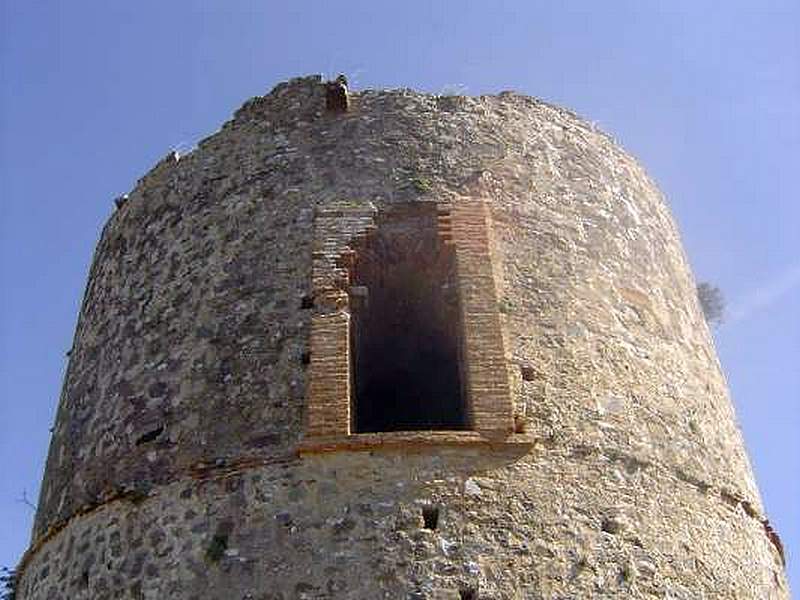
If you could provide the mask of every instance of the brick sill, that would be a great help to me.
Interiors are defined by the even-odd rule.
[[[400,448],[413,450],[417,449],[422,450],[435,446],[452,446],[459,447],[484,446],[493,449],[501,449],[507,447],[526,448],[534,445],[534,437],[524,434],[497,434],[493,432],[486,434],[474,431],[401,431],[397,432],[364,433],[336,436],[314,436],[303,439],[297,448],[299,455],[343,451],[365,451]]]

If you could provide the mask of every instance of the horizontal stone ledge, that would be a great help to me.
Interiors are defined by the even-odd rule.
[[[525,434],[514,434],[503,431],[495,431],[438,430],[436,431],[409,431],[362,433],[334,436],[322,436],[306,435],[297,448],[299,455],[344,451],[366,451],[384,449],[422,449],[434,446],[486,446],[499,449],[507,447],[525,449],[533,446],[535,442],[534,438]]]

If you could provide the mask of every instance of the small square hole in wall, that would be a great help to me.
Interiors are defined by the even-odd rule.
[[[459,596],[460,600],[478,600],[478,593],[477,588],[472,586],[467,586],[469,587],[464,587],[459,590]]]
[[[433,505],[427,505],[422,508],[423,524],[424,528],[430,530],[436,530],[438,526],[439,522],[440,510],[439,506]]]
[[[521,365],[520,370],[523,381],[533,381],[536,377],[536,370],[532,366],[528,365]]]

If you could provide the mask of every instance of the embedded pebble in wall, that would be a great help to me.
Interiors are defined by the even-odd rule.
[[[482,492],[480,487],[478,483],[472,479],[467,479],[464,484],[464,494],[471,496],[480,496]]]

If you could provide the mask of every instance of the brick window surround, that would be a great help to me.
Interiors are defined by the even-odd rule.
[[[378,212],[371,203],[339,202],[317,209],[314,218],[311,291],[314,301],[310,338],[310,358],[305,430],[299,449],[301,453],[365,449],[383,446],[509,444],[530,443],[526,435],[514,434],[513,402],[506,359],[493,257],[489,207],[485,200],[461,198],[449,204],[436,204],[436,229],[440,242],[452,247],[455,258],[455,277],[461,321],[461,363],[462,391],[468,426],[463,430],[427,430],[354,433],[352,400],[351,327],[351,302],[352,266],[359,243],[376,230]],[[387,207],[383,216],[425,205],[430,211],[431,203],[409,203]]]

